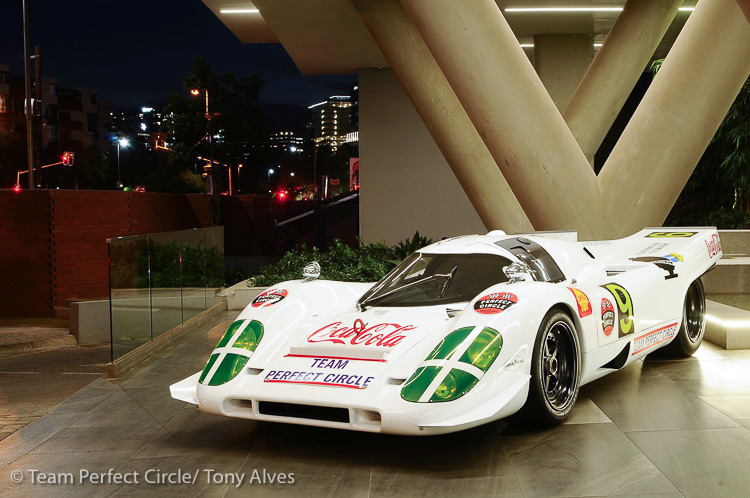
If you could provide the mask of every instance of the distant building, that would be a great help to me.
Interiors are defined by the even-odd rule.
[[[352,120],[352,96],[331,96],[325,101],[314,104],[308,107],[311,114],[312,137],[316,148],[321,147],[329,147],[334,151],[346,141],[347,132],[355,131]]]
[[[304,146],[304,138],[291,131],[281,131],[272,134],[269,138],[268,144],[271,148],[286,152],[296,152],[300,153],[303,152]]]
[[[126,111],[116,111],[112,112],[112,133],[118,138],[122,137],[133,138],[138,137],[138,142],[142,143],[147,149],[153,149],[158,140],[163,139],[163,132],[164,114],[156,109],[149,107],[141,107],[140,110]]]
[[[59,85],[56,78],[42,77],[42,96],[40,108],[42,120],[42,145],[45,149],[52,144],[58,144],[66,146],[77,145],[82,148],[93,147],[101,152],[105,152],[108,144],[107,136],[111,123],[111,117],[107,103],[99,101],[97,91],[93,89],[78,88]],[[0,65],[0,131],[11,135],[12,140],[26,141],[24,77],[10,73],[8,65]]]

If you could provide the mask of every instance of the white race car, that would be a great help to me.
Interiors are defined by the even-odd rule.
[[[316,280],[315,268],[306,268],[307,279],[281,283],[257,296],[225,332],[202,371],[171,386],[172,397],[195,404],[203,412],[232,417],[396,434],[426,435],[458,431],[512,415],[520,410],[542,422],[558,423],[567,417],[575,403],[580,386],[624,367],[658,349],[675,356],[689,356],[700,346],[705,330],[705,298],[701,276],[715,265],[722,253],[717,229],[704,228],[652,228],[619,240],[577,242],[575,232],[551,232],[509,236],[501,231],[441,240],[411,255],[379,282],[371,284]]]

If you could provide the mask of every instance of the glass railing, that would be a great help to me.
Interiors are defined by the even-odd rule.
[[[220,301],[224,285],[224,248],[223,227],[211,227],[164,233],[108,239],[109,259],[111,357],[114,361],[171,329],[180,325]]]

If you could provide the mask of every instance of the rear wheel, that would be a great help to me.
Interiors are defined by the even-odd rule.
[[[578,396],[580,380],[580,347],[574,323],[567,314],[557,309],[549,311],[543,320],[537,335],[534,347],[531,365],[531,378],[528,398],[523,410],[524,414],[548,424],[559,424],[568,416]]]
[[[695,353],[702,341],[705,333],[706,323],[706,307],[704,286],[701,279],[697,278],[689,287],[685,297],[682,323],[679,332],[673,341],[661,350],[666,356],[681,357],[688,357]]]

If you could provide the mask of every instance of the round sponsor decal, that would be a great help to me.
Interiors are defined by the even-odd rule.
[[[602,327],[604,333],[606,337],[612,334],[615,318],[614,308],[611,302],[607,299],[603,297],[601,304]]]
[[[256,297],[251,303],[253,307],[265,307],[270,306],[279,302],[285,298],[288,294],[287,290],[281,289],[269,289]]]
[[[517,296],[511,293],[493,293],[481,297],[474,305],[474,309],[477,313],[484,314],[498,314],[507,309],[518,302]]]

